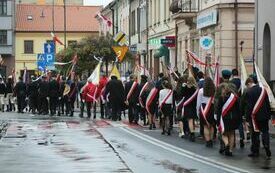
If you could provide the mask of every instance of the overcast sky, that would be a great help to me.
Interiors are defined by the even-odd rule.
[[[104,5],[104,6],[111,2],[113,0],[84,0],[84,5]]]

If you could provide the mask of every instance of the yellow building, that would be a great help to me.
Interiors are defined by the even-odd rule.
[[[21,4],[17,5],[16,28],[16,35],[15,58],[15,68],[17,76],[22,75],[22,72],[25,67],[29,70],[29,74],[33,74],[37,68],[37,56],[44,52],[44,43],[48,42],[52,40],[51,32],[54,32],[57,37],[64,43],[64,8],[61,6],[55,6],[53,11],[53,7],[49,5],[31,5]],[[66,9],[66,46],[79,41],[83,38],[92,35],[97,37],[99,32],[99,25],[97,21],[94,17],[102,8],[99,6],[68,6]],[[56,52],[63,50],[64,46],[57,43]]]

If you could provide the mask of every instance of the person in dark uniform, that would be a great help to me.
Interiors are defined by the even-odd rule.
[[[30,84],[27,87],[27,95],[29,98],[30,104],[29,102],[30,110],[31,108],[33,114],[35,114],[38,109],[38,105],[39,101],[38,96],[39,84],[37,79],[33,76],[32,75],[31,80],[32,80]]]
[[[215,86],[213,80],[209,77],[207,77],[205,78],[204,87],[200,89],[197,98],[197,115],[201,116],[202,118],[201,124],[202,123],[203,123],[204,131],[204,137],[206,141],[206,147],[213,147],[213,141],[214,127],[216,124],[214,117],[214,105],[213,103],[215,91]]]
[[[109,93],[109,99],[111,106],[112,111],[111,116],[112,114],[112,120],[117,121],[117,120],[121,120],[121,114],[122,106],[124,105],[124,101],[125,93],[123,85],[121,81],[115,76],[111,76],[111,80],[107,83],[105,93],[106,97]]]
[[[50,100],[49,98],[50,104],[50,115],[52,116],[56,114],[57,106],[58,106],[59,90],[59,85],[56,79],[56,76],[54,75],[52,75],[52,77],[49,83],[49,94]]]
[[[68,94],[69,110],[69,113],[71,117],[73,117],[75,105],[74,105],[76,100],[77,92],[77,84],[76,80],[73,80],[70,85],[70,92]]]
[[[258,84],[255,84],[254,80],[252,78],[248,78],[245,83],[248,88],[246,95],[247,104],[246,109],[246,119],[250,124],[252,136],[251,139],[252,139],[251,154],[247,155],[250,157],[258,157],[259,155],[260,143],[260,132],[262,135],[262,141],[264,148],[266,152],[267,159],[270,159],[271,155],[270,146],[269,123],[270,118],[271,120],[271,111],[269,99],[266,90]]]
[[[197,93],[198,93],[196,81],[194,77],[190,76],[189,78],[188,76],[187,82],[184,88],[183,89],[183,98],[184,96],[182,112],[181,113],[183,114],[183,118],[188,122],[189,131],[190,133],[189,137],[190,141],[194,142],[195,140],[195,119],[197,119],[196,109],[197,97]]]
[[[19,83],[18,81],[14,89],[14,92],[17,98],[18,112],[19,113],[24,113],[23,111],[25,107],[26,91],[26,85],[27,84],[23,83],[23,78],[21,77],[19,77]]]
[[[59,82],[59,95],[58,102],[59,100],[58,107],[58,116],[62,115],[60,114],[64,115],[64,108],[65,102],[64,98],[65,82],[66,78],[62,76],[60,81]]]
[[[137,107],[139,92],[139,87],[136,76],[132,75],[130,77],[130,81],[125,84],[125,103],[128,107],[128,114],[129,122],[130,124],[134,122],[136,124],[138,124],[139,117],[138,116],[138,111]]]
[[[84,87],[86,84],[86,77],[85,75],[84,80],[79,81],[78,84],[78,91],[80,99],[80,110],[79,117],[82,118],[83,118],[84,111],[85,105],[85,101],[83,97],[83,91],[85,87]]]
[[[7,95],[6,99],[7,111],[8,112],[12,111],[14,109],[14,105],[13,92],[14,88],[13,85],[12,76],[9,76],[8,79],[6,86],[6,91]]]
[[[141,120],[143,120],[143,124],[146,125],[147,125],[146,111],[145,106],[146,102],[146,98],[148,95],[148,91],[146,90],[148,87],[147,79],[148,77],[144,75],[141,75],[141,81],[139,87],[139,112]]]
[[[2,112],[4,112],[5,106],[6,91],[6,84],[5,84],[3,79],[0,75],[0,96],[1,108]]]
[[[49,113],[48,108],[49,104],[48,103],[49,89],[49,85],[47,81],[46,82],[47,77],[46,76],[42,76],[42,79],[40,83],[39,84],[39,91],[38,91],[40,106],[39,105],[40,111],[39,109],[39,114],[47,115]]]
[[[222,90],[222,94],[218,101],[217,110],[217,124],[222,137],[223,145],[222,144],[219,152],[222,154],[224,153],[227,156],[232,156],[232,151],[234,147],[235,139],[235,131],[239,126],[241,122],[240,106],[239,97],[230,89],[228,85],[224,84]]]

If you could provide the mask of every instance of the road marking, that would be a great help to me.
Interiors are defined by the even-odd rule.
[[[222,170],[233,173],[251,173],[251,172],[246,170],[231,166],[219,161],[208,158],[189,151],[183,149],[164,142],[149,136],[141,133],[135,130],[133,130],[127,127],[120,127],[122,130],[130,134],[147,142],[160,147],[168,151],[170,151],[183,156],[202,163],[219,169]]]

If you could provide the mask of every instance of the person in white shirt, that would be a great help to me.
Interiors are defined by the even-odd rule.
[[[160,90],[159,97],[159,108],[161,113],[162,123],[162,127],[163,131],[162,134],[168,133],[166,134],[169,135],[170,135],[171,130],[170,123],[171,116],[173,116],[172,103],[173,105],[173,92],[171,84],[166,80],[164,80],[162,84],[162,85],[164,89]]]
[[[197,115],[201,116],[202,118],[201,124],[202,122],[204,129],[204,137],[206,141],[206,146],[209,147],[213,147],[213,140],[212,142],[213,136],[215,123],[214,114],[214,103],[213,105],[215,90],[215,86],[213,81],[210,77],[206,77],[205,80],[204,87],[200,89],[197,98],[197,103],[196,107],[197,111]]]

